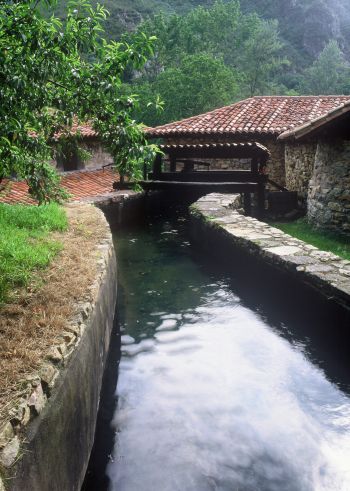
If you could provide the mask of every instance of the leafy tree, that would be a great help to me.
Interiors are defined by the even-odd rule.
[[[165,110],[161,116],[157,116],[152,106],[137,114],[148,124],[155,124],[181,118],[206,111],[234,101],[241,97],[264,93],[273,93],[288,90],[275,80],[287,62],[281,57],[282,44],[279,38],[277,21],[263,21],[256,15],[242,13],[238,0],[223,1],[217,0],[210,8],[198,7],[184,15],[175,15],[167,16],[159,14],[140,25],[140,31],[157,37],[154,55],[132,81],[134,90],[143,94],[146,99],[158,95],[165,100]]]
[[[121,95],[122,78],[128,66],[139,71],[152,51],[152,40],[139,32],[131,44],[124,41],[107,43],[102,37],[103,31],[102,24],[107,14],[104,8],[98,5],[94,9],[88,0],[75,0],[70,3],[64,22],[52,15],[49,19],[41,14],[42,7],[51,7],[55,0],[0,0],[0,178],[16,175],[27,180],[33,195],[41,202],[59,198],[63,195],[58,186],[58,177],[49,163],[54,135],[59,131],[65,133],[75,120],[90,121],[113,156],[115,164],[122,174],[140,175],[142,163],[156,150],[153,146],[147,146],[143,135],[142,128],[131,116],[134,103],[133,98]]]
[[[325,47],[311,66],[305,70],[303,79],[300,85],[301,91],[307,94],[322,95],[347,93],[350,88],[349,80],[350,74],[350,67],[336,41],[332,39]]]
[[[278,28],[278,24],[276,20],[267,21],[261,20],[256,16],[250,16],[248,22],[247,33],[242,41],[240,48],[237,53],[237,64],[240,68],[243,80],[242,87],[243,95],[251,96],[273,92],[275,76],[281,69],[284,65],[288,65],[288,61],[280,55],[283,45],[279,38]]]
[[[151,101],[147,108],[144,104],[145,110],[139,116],[146,124],[151,125],[159,124],[187,117],[231,103],[234,99],[237,92],[237,75],[219,59],[214,58],[207,54],[185,55],[179,66],[167,68],[151,83],[147,82],[133,87],[146,100]],[[164,111],[160,113],[152,102],[158,96],[164,103]]]

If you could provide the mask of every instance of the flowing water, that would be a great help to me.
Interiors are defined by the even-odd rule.
[[[109,491],[350,491],[350,407],[348,367],[340,355],[332,355],[329,339],[321,340],[334,328],[329,321],[308,310],[307,301],[298,309],[292,301],[289,305],[285,297],[295,295],[282,284],[274,291],[267,288],[268,281],[262,282],[259,272],[247,282],[212,265],[193,251],[186,236],[184,219],[180,217],[170,220],[155,220],[146,226],[115,233],[119,265],[119,323],[121,331],[121,356],[113,417],[106,430],[115,440],[104,474],[109,478]],[[96,482],[86,489],[100,491],[104,487]],[[244,287],[245,283],[256,284],[260,287]]]

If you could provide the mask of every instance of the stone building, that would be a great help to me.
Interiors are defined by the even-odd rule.
[[[286,172],[291,187],[303,193],[307,200],[307,215],[310,222],[316,226],[336,232],[350,235],[350,101],[322,116],[297,128],[285,132],[279,137],[279,141],[285,144],[285,154]]]
[[[291,191],[297,191],[301,202],[306,202],[308,184],[312,174],[316,146],[315,142],[305,143],[286,143],[278,137],[283,133],[300,126],[326,114],[350,100],[350,96],[257,96],[239,102],[207,113],[146,130],[147,134],[150,138],[162,139],[166,144],[205,143],[257,141],[267,147],[271,155],[268,165],[268,173],[271,180]],[[244,163],[238,162],[220,162],[220,168],[244,167]]]
[[[87,154],[87,158],[82,159],[74,146],[63,152],[57,151],[55,161],[54,159],[53,164],[59,172],[63,172],[79,170],[93,170],[100,169],[105,166],[114,162],[110,154],[104,149],[98,136],[91,126],[88,124],[79,124],[72,127],[69,134],[75,135],[78,134],[77,146]],[[59,141],[61,135],[56,135],[56,141]],[[58,145],[55,149],[59,150]]]

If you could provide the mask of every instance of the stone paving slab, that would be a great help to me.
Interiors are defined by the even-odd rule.
[[[328,298],[336,301],[350,310],[350,262],[332,253],[319,250],[315,247],[291,236],[276,228],[254,218],[245,216],[239,211],[239,195],[225,195],[214,193],[201,197],[191,208],[191,214],[199,218],[210,227],[215,227],[220,229],[231,239],[233,244],[241,248],[246,252],[278,268],[293,274],[299,280],[314,287]]]

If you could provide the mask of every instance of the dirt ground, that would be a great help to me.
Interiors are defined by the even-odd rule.
[[[96,247],[105,233],[105,226],[101,222],[100,211],[89,205],[67,205],[66,209],[70,227],[66,232],[52,234],[53,238],[63,243],[63,248],[54,259],[49,268],[44,271],[39,271],[34,281],[27,287],[16,292],[12,302],[0,309],[0,423],[8,418],[9,410],[16,405],[23,394],[27,383],[27,378],[34,374],[43,363],[51,346],[58,344],[58,337],[65,329],[75,313],[75,306],[78,301],[86,301],[90,300],[89,288],[94,280],[96,272]]]

